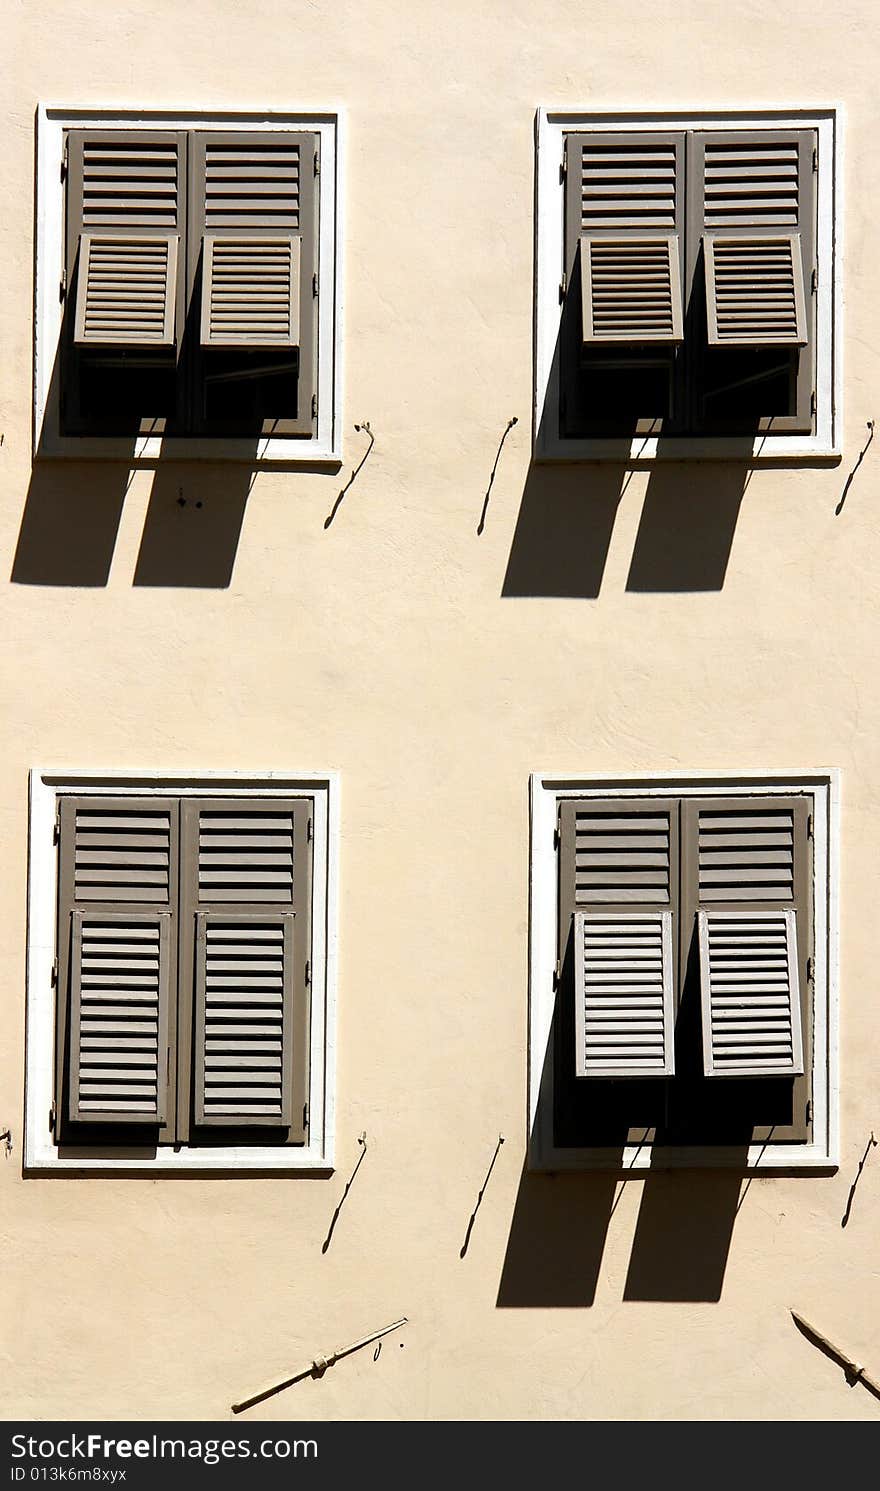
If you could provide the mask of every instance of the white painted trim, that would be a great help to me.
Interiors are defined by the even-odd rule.
[[[744,108],[740,111],[706,111],[686,116],[642,111],[595,114],[581,110],[538,110],[536,118],[535,339],[533,418],[533,455],[540,461],[616,460],[631,466],[669,459],[746,459],[750,464],[809,459],[839,460],[843,410],[843,274],[843,194],[842,107],[816,109]],[[751,443],[724,437],[635,438],[631,441],[561,438],[558,433],[559,382],[554,357],[560,319],[559,285],[564,263],[564,183],[561,172],[565,132],[580,128],[595,131],[740,129],[769,123],[780,128],[816,128],[818,136],[817,217],[817,258],[819,273],[816,301],[817,395],[816,433],[812,435],[760,435]]]
[[[338,958],[338,890],[340,782],[337,773],[236,772],[82,771],[35,769],[30,772],[30,793],[24,1162],[24,1174],[207,1173],[331,1173],[334,1165],[335,1127],[336,1001]],[[120,795],[124,793],[229,796],[304,796],[313,802],[313,878],[311,919],[312,966],[308,1146],[284,1148],[254,1145],[212,1149],[162,1147],[155,1158],[99,1157],[59,1157],[48,1122],[54,1091],[55,992],[52,985],[57,895],[58,854],[53,842],[57,800],[73,792]]]
[[[737,1168],[746,1173],[834,1170],[839,1162],[839,942],[840,771],[835,768],[802,771],[649,773],[641,777],[584,776],[576,773],[533,773],[530,782],[529,1102],[528,1165],[533,1170],[605,1169],[619,1171],[690,1167]],[[744,1164],[741,1152],[722,1146],[704,1148],[627,1146],[622,1150],[556,1147],[553,1140],[553,1055],[550,1037],[556,997],[553,982],[556,957],[558,894],[554,840],[558,801],[566,797],[675,796],[684,793],[729,796],[740,792],[751,795],[809,794],[812,798],[813,840],[814,947],[812,1092],[813,1096],[813,1142],[751,1145]]]
[[[37,228],[35,258],[33,456],[127,461],[131,470],[166,460],[238,460],[255,467],[281,465],[295,469],[336,468],[342,461],[342,345],[344,318],[344,223],[345,116],[343,108],[297,113],[216,110],[70,109],[41,105],[37,111]],[[314,442],[293,435],[260,439],[255,455],[252,441],[233,439],[139,437],[134,441],[109,437],[61,436],[58,409],[51,385],[64,310],[58,291],[64,260],[64,192],[60,181],[65,130],[90,127],[137,129],[243,128],[268,132],[290,129],[313,131],[321,137],[321,171],[319,179],[319,267],[321,287],[318,318],[318,431]]]

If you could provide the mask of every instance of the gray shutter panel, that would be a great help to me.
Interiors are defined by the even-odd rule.
[[[796,811],[791,800],[747,798],[722,800],[699,805],[698,813],[698,894],[700,902],[739,902],[792,901],[794,897],[795,873]]]
[[[753,1076],[800,1075],[803,1069],[796,917],[793,908],[771,911],[725,912],[700,910],[698,916],[703,1026],[704,1069],[706,1076]]]
[[[679,343],[683,337],[681,256],[679,246],[684,211],[683,136],[599,134],[568,137],[567,167],[571,180],[569,203],[575,205],[573,226],[580,242],[582,313],[584,343]]]
[[[183,139],[178,134],[131,131],[92,132],[76,131],[69,135],[68,229],[76,279],[73,341],[85,346],[169,347],[178,341],[181,298],[178,292],[179,245],[184,226],[185,202],[185,159]]]
[[[697,188],[700,194],[705,265],[708,340],[710,344],[742,346],[805,345],[809,339],[809,320],[805,284],[812,268],[813,232],[812,132],[806,131],[743,131],[696,136]]]
[[[176,938],[173,933],[177,894],[177,804],[171,799],[95,796],[63,798],[60,813],[60,880],[58,942],[58,1111],[77,1124],[142,1124],[162,1127],[172,1121],[169,1099],[174,1038],[173,1002],[176,989]]]
[[[560,949],[565,946],[573,919],[575,990],[575,1074],[579,1077],[664,1077],[674,1072],[673,1017],[675,967],[673,933],[673,915],[678,873],[678,803],[667,800],[565,800],[560,806]]]
[[[314,160],[318,141],[315,135],[274,132],[254,134],[207,134],[198,137],[198,176],[203,192],[202,208],[204,231],[201,319],[201,341],[205,346],[299,346],[299,325],[311,326],[312,275],[315,268]]]
[[[577,1077],[625,1077],[668,1076],[674,1072],[674,1044],[672,911],[620,914],[576,913],[574,921],[576,1046],[575,1067]]]
[[[204,240],[201,342],[210,347],[247,346],[262,348],[297,346],[299,342],[299,296],[301,240],[293,235],[260,239],[240,235],[207,233]]]
[[[307,1133],[308,1039],[309,874],[307,837],[308,805],[304,800],[225,799],[185,804],[188,874],[194,926],[193,1071],[193,1115],[197,1127],[284,1127],[292,1142],[301,1142]]]
[[[159,1125],[166,1121],[167,1070],[166,1065],[169,1017],[169,952],[170,912],[159,912],[149,915],[77,911],[73,913],[71,975],[70,1078],[70,1118],[79,1123],[131,1123]]]
[[[292,1068],[294,973],[294,915],[199,914],[197,920],[195,1120],[198,1125],[290,1125],[292,1114],[291,1072]]]

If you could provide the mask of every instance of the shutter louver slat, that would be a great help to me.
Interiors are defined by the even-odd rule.
[[[201,343],[210,347],[248,346],[258,348],[299,346],[299,321],[300,239],[293,235],[257,238],[230,234],[206,234],[204,242],[201,319]]]
[[[200,1125],[290,1125],[291,1112],[293,912],[274,915],[199,913],[197,920],[196,1042],[196,1122]]]
[[[670,903],[670,811],[662,807],[650,812],[634,809],[629,813],[624,806],[607,809],[579,803],[574,818],[574,874],[576,903],[637,901],[643,903]]]
[[[165,1122],[166,1058],[169,995],[168,948],[170,912],[141,915],[74,911],[72,920],[70,1102],[70,1118],[77,1123],[130,1123],[159,1125]]]
[[[797,233],[780,235],[727,236],[720,234],[705,234],[704,239],[708,334],[709,345],[769,346],[776,345],[802,346],[807,343],[805,302],[800,237]]]
[[[617,341],[632,342],[681,342],[683,334],[680,267],[677,238],[673,236],[644,235],[624,238],[583,236],[581,240],[582,325],[585,343]]]
[[[171,814],[166,806],[135,808],[121,814],[118,805],[105,807],[97,800],[87,805],[77,804],[74,815],[73,890],[75,901],[147,901],[168,903],[171,874]]]
[[[250,228],[267,228],[296,232],[300,226],[300,148],[298,142],[284,136],[234,143],[208,140],[205,153],[205,231]]]
[[[576,1040],[576,1076],[620,1078],[670,1075],[674,1072],[672,958],[672,913],[668,911],[636,914],[577,912],[574,917]]]
[[[793,1076],[803,1073],[802,1041],[795,911],[790,908],[776,911],[698,912],[703,1034],[704,1069],[706,1077]]]
[[[238,804],[227,808],[217,806],[200,810],[198,828],[198,894],[201,902],[259,903],[292,904],[294,889],[294,814],[290,808],[260,808],[249,812]]]
[[[795,824],[793,808],[782,805],[770,809],[756,804],[741,808],[700,806],[698,817],[698,868],[700,901],[791,901],[794,896],[794,861]]]

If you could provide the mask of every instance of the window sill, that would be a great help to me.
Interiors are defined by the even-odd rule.
[[[553,439],[539,435],[535,443],[534,457],[537,462],[552,463],[603,461],[620,463],[630,467],[650,466],[664,461],[741,461],[751,466],[785,462],[839,464],[843,452],[834,444],[817,436],[799,435],[773,437],[769,447],[767,435],[753,439],[708,437],[658,439],[638,437],[631,441],[616,439]]]
[[[68,460],[113,461],[127,464],[130,469],[149,469],[169,461],[236,462],[256,468],[275,467],[291,470],[338,470],[342,463],[342,451],[332,442],[312,442],[293,437],[208,439],[190,438],[165,439],[159,436],[141,436],[134,440],[122,437],[59,436],[43,438],[36,454],[36,460]]]
[[[282,1153],[276,1148],[228,1148],[207,1153],[203,1150],[172,1150],[156,1158],[97,1155],[59,1156],[53,1144],[37,1142],[27,1152],[23,1169],[25,1178],[67,1175],[117,1175],[122,1174],[160,1176],[187,1175],[262,1175],[311,1174],[317,1176],[330,1176],[334,1170],[332,1161],[317,1145],[289,1153]]]

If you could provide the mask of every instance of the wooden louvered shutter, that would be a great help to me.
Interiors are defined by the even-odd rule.
[[[812,268],[813,211],[812,166],[814,139],[812,131],[754,131],[702,134],[695,137],[696,192],[702,207],[702,232],[705,255],[708,339],[711,344],[763,346],[786,343],[800,345],[807,341],[805,284]]]
[[[682,339],[682,257],[678,248],[684,221],[684,141],[682,135],[617,135],[598,133],[567,138],[567,236],[570,253],[579,244],[583,339],[585,343],[679,343]]]
[[[807,810],[804,798],[740,797],[689,802],[686,806],[686,874],[695,883],[698,912],[704,1071],[706,1076],[794,1076],[803,1072],[802,1030],[809,923],[807,903]]]
[[[313,434],[317,415],[317,333],[320,286],[318,256],[318,180],[320,139],[313,133],[277,131],[231,133],[198,131],[193,137],[190,179],[190,234],[188,274],[198,293],[194,334],[198,347],[196,378],[202,391],[200,421],[206,431],[234,429],[240,416],[243,427],[271,434]]]
[[[573,920],[575,989],[575,1074],[582,1077],[624,1077],[669,1076],[674,1070],[673,1023],[675,964],[673,922],[678,876],[678,801],[612,800],[565,800],[560,806],[560,949],[565,947]]]
[[[309,901],[308,804],[302,800],[225,799],[184,804],[185,920],[191,927],[193,966],[193,1120],[197,1128],[269,1127],[286,1130],[289,1140],[302,1143],[307,1131],[306,1101],[308,1068],[308,907]]]
[[[93,797],[63,799],[60,817],[61,865],[59,909],[58,1051],[59,1111],[74,1124],[139,1124],[161,1128],[171,1121],[169,1094],[173,1032],[172,991],[176,974],[175,915],[177,888],[177,805],[166,799]]]
[[[68,282],[75,287],[73,341],[80,346],[115,346],[141,349],[173,347],[179,340],[183,297],[178,293],[178,259],[186,209],[185,138],[176,133],[131,131],[73,131],[68,135],[67,237]]]
[[[695,133],[689,147],[688,273],[698,295],[703,275],[702,307],[694,306],[694,346],[692,351],[698,424],[708,433],[738,432],[779,433],[809,432],[813,428],[815,302],[813,272],[815,265],[815,132],[810,130],[748,130]]]

